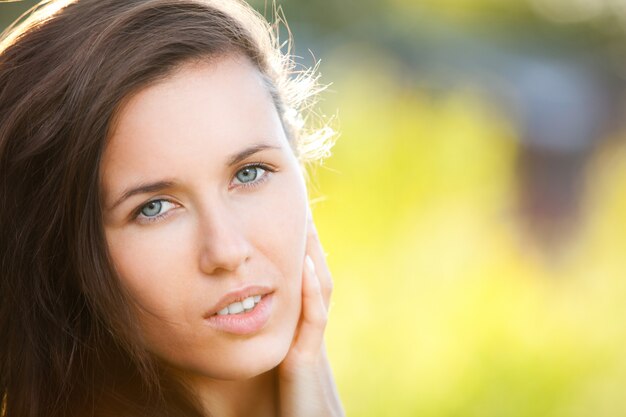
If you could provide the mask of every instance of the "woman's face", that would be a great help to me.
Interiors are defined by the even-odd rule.
[[[105,232],[109,250],[121,280],[139,306],[138,316],[148,350],[176,369],[192,376],[205,376],[218,379],[241,379],[260,374],[279,364],[289,349],[300,314],[301,300],[301,280],[305,250],[307,200],[305,186],[299,164],[289,145],[273,102],[258,70],[245,58],[237,56],[184,65],[166,80],[150,86],[131,97],[123,106],[104,153],[100,168],[104,203]]]

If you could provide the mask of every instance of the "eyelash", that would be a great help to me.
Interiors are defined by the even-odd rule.
[[[277,170],[261,162],[253,162],[239,168],[235,173],[233,180],[236,178],[237,173],[247,168],[258,168],[264,171],[260,178],[248,183],[241,183],[236,185],[236,187],[242,187],[246,189],[250,189],[260,185],[269,179],[269,175],[276,172]],[[155,202],[165,202],[176,205],[177,204],[167,199],[157,198],[158,199],[151,200],[143,204],[136,209],[132,216],[134,220],[142,224],[146,224],[161,220],[169,216],[171,209],[164,213],[151,217],[142,217],[141,211],[149,204]],[[229,188],[235,188],[234,186]]]
[[[255,178],[255,180],[251,182],[247,183],[242,183],[235,185],[238,187],[249,188],[253,188],[259,186],[267,180],[269,175],[276,172],[277,170],[263,163],[259,162],[253,162],[239,168],[235,173],[233,180],[236,178],[237,173],[247,168],[259,168],[265,172],[259,178]]]

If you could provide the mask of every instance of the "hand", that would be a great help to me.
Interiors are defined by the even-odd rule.
[[[332,279],[326,263],[324,254],[311,215],[307,227],[307,246],[302,279],[302,311],[295,337],[287,356],[278,367],[279,383],[280,417],[343,417],[344,414],[327,357],[323,338],[328,316],[328,310],[332,288]]]

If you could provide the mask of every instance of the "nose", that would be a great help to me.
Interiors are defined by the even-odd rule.
[[[229,213],[227,208],[214,209],[202,216],[200,231],[200,241],[201,245],[199,262],[200,268],[205,274],[214,275],[226,272],[234,272],[251,257],[252,250],[252,246],[246,237],[242,227],[242,221],[234,213]]]

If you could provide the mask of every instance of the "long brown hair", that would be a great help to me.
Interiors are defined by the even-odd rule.
[[[315,73],[308,71],[295,78],[287,55],[282,54],[271,27],[243,2],[190,0],[48,0],[21,23],[6,31],[0,41],[0,397],[0,416],[135,415],[168,416],[199,416],[203,413],[187,390],[169,376],[144,349],[131,303],[112,267],[103,233],[99,170],[100,158],[122,102],[134,92],[166,76],[188,60],[211,59],[229,54],[242,54],[251,60],[264,76],[295,152],[302,156],[323,154],[327,149],[329,134],[307,135],[302,129],[300,113],[316,90]]]

